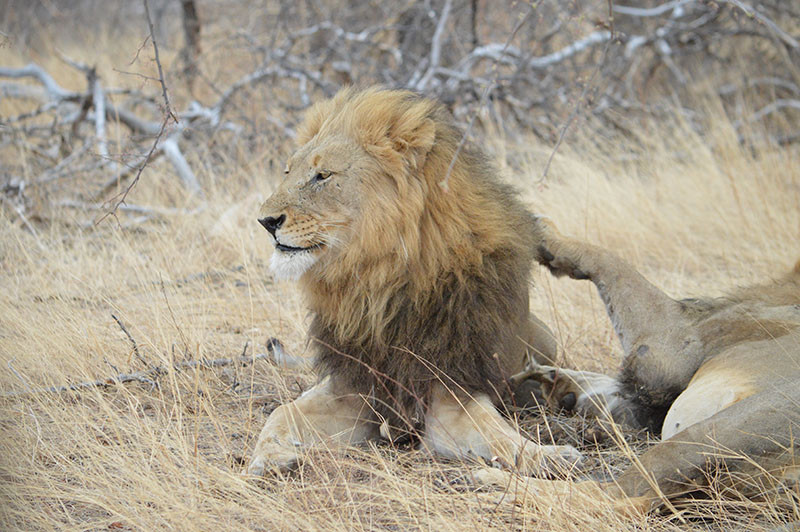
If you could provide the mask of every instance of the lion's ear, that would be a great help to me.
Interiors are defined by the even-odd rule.
[[[390,139],[395,150],[403,156],[411,168],[417,169],[422,167],[428,154],[433,146],[436,133],[436,125],[433,119],[427,118],[412,120],[402,117],[390,132]]]

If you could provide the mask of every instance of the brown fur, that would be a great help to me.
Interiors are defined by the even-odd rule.
[[[530,269],[534,254],[533,219],[508,187],[497,180],[498,171],[480,150],[468,144],[458,149],[462,136],[440,104],[405,91],[374,88],[359,92],[349,88],[310,109],[298,134],[299,149],[289,158],[286,181],[261,207],[260,221],[272,234],[276,245],[271,264],[276,275],[298,278],[313,316],[309,334],[316,351],[316,369],[321,379],[315,397],[326,398],[359,393],[370,403],[370,415],[351,413],[362,422],[368,416],[406,430],[424,419],[440,427],[426,436],[431,448],[447,456],[476,454],[490,459],[498,454],[533,471],[543,453],[574,461],[578,454],[573,448],[543,448],[522,438],[495,412],[485,408],[509,389],[503,378],[522,369],[531,354],[540,360],[551,360],[556,350],[549,330],[527,310]],[[250,470],[258,473],[268,465],[286,467],[287,439],[308,440],[307,434],[288,421],[295,406],[283,405],[264,427]],[[323,415],[305,405],[303,415],[320,418],[319,427],[327,426]],[[458,442],[447,441],[455,433],[465,436]],[[481,411],[484,416],[461,415]]]
[[[451,170],[448,192],[440,186],[462,137],[439,105],[406,92],[374,89],[363,92],[345,91],[311,110],[299,135],[299,143],[313,143],[315,138],[341,135],[354,139],[379,162],[384,175],[377,176],[362,199],[363,209],[372,216],[364,216],[345,252],[317,275],[303,277],[302,285],[314,317],[309,335],[317,342],[317,369],[320,376],[335,375],[363,394],[374,390],[387,415],[399,406],[405,411],[418,398],[427,398],[430,383],[439,380],[471,392],[501,388],[502,369],[492,355],[502,350],[507,326],[527,318],[527,294],[533,241],[522,228],[531,226],[530,216],[507,187],[495,180],[498,173],[483,154],[472,147],[463,148]]]

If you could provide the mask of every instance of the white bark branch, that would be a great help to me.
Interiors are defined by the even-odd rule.
[[[588,48],[597,44],[603,43],[611,39],[611,32],[607,31],[597,31],[557,51],[547,55],[533,58],[528,61],[528,66],[534,69],[543,69],[560,62]]]
[[[440,62],[441,55],[442,39],[451,8],[452,4],[452,0],[446,0],[444,5],[432,39],[431,50],[428,68],[426,72],[419,81],[414,88],[420,91],[424,91],[435,74]]]
[[[0,96],[17,99],[35,100],[40,102],[44,102],[48,101],[47,93],[42,87],[3,82],[4,83],[0,83]]]
[[[732,5],[739,8],[748,16],[754,18],[769,28],[779,39],[792,48],[796,49],[800,48],[800,44],[796,39],[780,28],[777,24],[767,17],[763,15],[751,6],[739,0],[720,0],[721,3]]]
[[[97,148],[98,154],[104,159],[108,157],[108,152],[105,128],[106,113],[105,108],[105,94],[99,76],[95,74],[92,89],[93,102],[95,107],[95,113],[94,113]]]
[[[119,206],[119,210],[136,214],[141,214],[163,216],[186,215],[191,213],[183,209],[179,209],[166,207],[153,207],[124,203]],[[54,204],[61,207],[88,210],[103,210],[108,206],[101,204],[89,203],[73,200],[65,199]]]
[[[640,17],[653,17],[662,15],[670,11],[688,4],[695,3],[697,0],[674,0],[652,8],[639,8],[631,6],[617,5],[613,5],[613,12],[626,15]]]
[[[174,169],[185,186],[194,194],[202,195],[202,189],[190,166],[183,155],[175,138],[181,133],[177,132],[165,139],[161,144],[160,148],[172,164]]]
[[[608,31],[598,31],[576,41],[553,53],[542,56],[530,58],[525,65],[535,70],[544,69],[565,60],[586,49],[609,40],[612,34]],[[495,62],[510,65],[516,65],[522,55],[521,51],[515,47],[497,43],[491,43],[476,48],[463,60],[457,71],[463,76],[467,74],[474,64],[481,59],[489,59]],[[440,72],[446,72],[441,69],[436,69]]]
[[[753,114],[749,119],[749,121],[754,121],[759,120],[770,114],[782,109],[790,108],[800,110],[800,100],[790,99],[778,99],[763,107]]]
[[[0,77],[17,78],[32,77],[40,81],[52,98],[59,99],[76,98],[81,95],[75,92],[69,91],[63,88],[43,69],[35,63],[30,63],[24,67],[18,68],[0,67]]]

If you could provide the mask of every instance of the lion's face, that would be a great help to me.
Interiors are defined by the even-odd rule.
[[[419,257],[422,249],[420,223],[430,195],[432,176],[443,174],[444,170],[435,171],[430,163],[439,167],[450,165],[450,158],[432,156],[438,128],[432,117],[437,111],[434,103],[404,91],[393,91],[374,88],[363,91],[344,89],[333,98],[311,106],[297,131],[298,150],[288,159],[285,179],[278,189],[261,207],[258,220],[273,236],[275,248],[270,264],[275,277],[292,279],[324,279],[329,282],[338,277],[350,278],[365,268],[371,268],[371,277],[382,276],[375,273],[376,264],[386,265],[386,272],[397,269],[398,258],[406,262]]]
[[[272,235],[275,247],[270,264],[271,269],[276,278],[297,279],[319,262],[332,259],[352,241],[354,228],[359,224],[362,200],[365,195],[365,183],[367,179],[374,181],[381,172],[372,158],[368,156],[360,145],[346,137],[337,136],[313,140],[302,147],[289,158],[285,171],[286,177],[278,189],[261,207],[258,220]]]

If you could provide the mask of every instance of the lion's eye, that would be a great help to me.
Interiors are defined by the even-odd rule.
[[[327,171],[320,171],[315,174],[313,181],[317,182],[322,181],[330,177],[332,173],[333,172]]]

